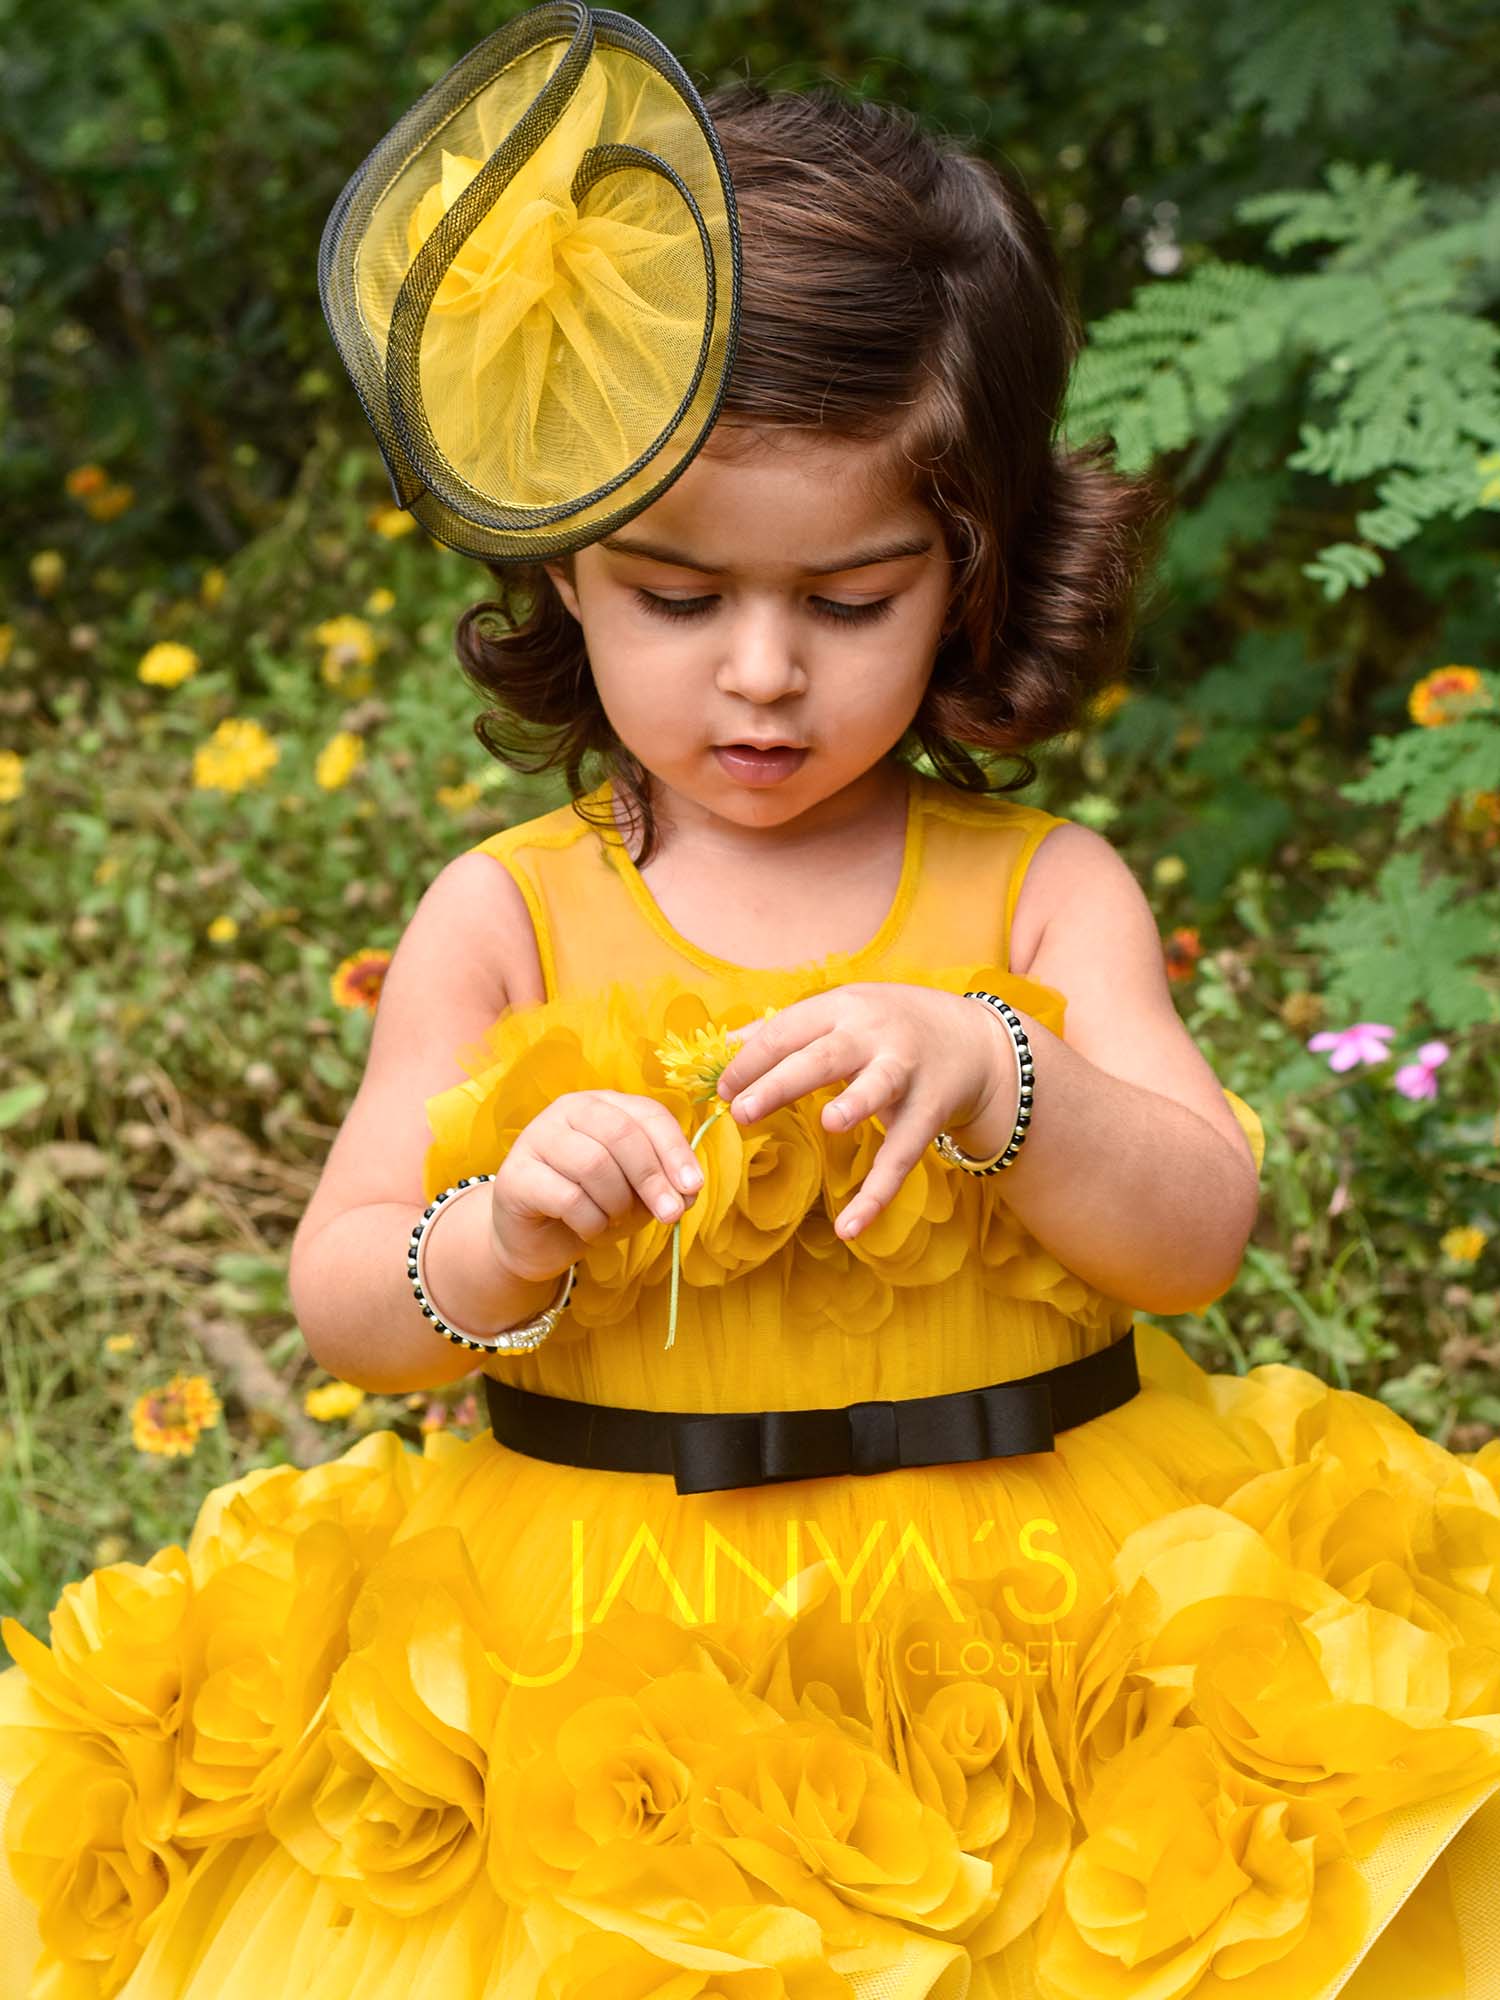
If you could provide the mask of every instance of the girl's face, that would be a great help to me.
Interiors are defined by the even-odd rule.
[[[951,564],[937,517],[910,499],[879,491],[880,447],[793,432],[720,431],[715,434],[665,495],[616,532],[574,554],[571,577],[561,561],[545,565],[570,613],[580,622],[601,704],[622,743],[658,781],[669,818],[762,828],[819,822],[818,808],[870,771],[903,736],[924,695],[953,584]],[[726,772],[714,746],[771,739],[807,747],[801,766],[777,784],[753,786]]]

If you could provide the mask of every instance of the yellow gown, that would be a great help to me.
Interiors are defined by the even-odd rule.
[[[1009,1215],[1004,1176],[964,1176],[929,1151],[885,1212],[847,1246],[829,1223],[868,1168],[880,1132],[823,1133],[820,1093],[742,1130],[683,1080],[683,1051],[710,1059],[718,1030],[852,978],[992,987],[1061,1035],[1065,996],[1006,969],[1011,921],[1025,868],[1054,817],[1013,801],[967,799],[927,776],[911,781],[903,875],[889,916],[865,949],[799,968],[755,971],[712,958],[673,932],[622,847],[563,807],[481,843],[520,883],[536,926],[548,1000],[507,1012],[463,1059],[467,1080],[431,1100],[426,1192],[497,1165],[515,1134],[553,1094],[600,1085],[662,1096],[696,1142],[707,1183],[681,1225],[672,1345],[673,1233],[663,1224],[587,1254],[560,1327],[540,1349],[491,1364],[527,1390],[679,1412],[818,1407],[976,1387],[1092,1353],[1135,1327],[1141,1393],[1024,1456],[680,1494],[670,1474],[584,1469],[437,1432],[417,1451],[379,1430],[327,1465],[258,1470],[208,1495],[186,1547],[98,1569],[61,1593],[47,1646],[5,1620],[14,1665],[1,1676],[0,2000],[698,2000],[1369,2000],[1500,1996],[1500,1445],[1450,1454],[1379,1402],[1287,1365],[1208,1374],[1164,1330],[1070,1274]],[[1260,1121],[1230,1096],[1258,1155]]]

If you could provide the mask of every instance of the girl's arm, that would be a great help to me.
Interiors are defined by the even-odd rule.
[[[1067,996],[1066,1041],[1017,1007],[1035,1062],[1035,1113],[1022,1150],[1002,1178],[1003,1196],[1023,1226],[1061,1262],[1097,1289],[1144,1311],[1167,1314],[1199,1308],[1227,1290],[1238,1270],[1258,1211],[1259,1181],[1247,1142],[1215,1076],[1178,1017],[1166,977],[1157,922],[1135,877],[1107,841],[1087,828],[1071,822],[1050,832],[1037,855],[1049,850],[1047,923],[1026,976],[1058,988]],[[981,1116],[951,1135],[963,1151],[984,1157],[1006,1143],[1014,1124],[1018,1096],[1014,1056],[1003,1023],[995,1019],[996,1086]]]

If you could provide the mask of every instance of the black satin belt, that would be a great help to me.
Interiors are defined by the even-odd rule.
[[[1055,1435],[1129,1402],[1140,1387],[1133,1325],[1119,1340],[1095,1353],[1026,1377],[967,1390],[894,1401],[866,1401],[839,1408],[710,1413],[664,1411],[594,1404],[527,1391],[486,1374],[485,1392],[493,1434],[505,1446],[532,1457],[585,1468],[673,1474],[678,1493],[698,1493],[817,1477],[877,1473],[908,1467],[975,1461],[1052,1450]]]

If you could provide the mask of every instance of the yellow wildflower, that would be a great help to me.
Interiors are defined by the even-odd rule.
[[[1116,712],[1130,697],[1130,691],[1124,682],[1118,680],[1107,685],[1096,693],[1089,707],[1090,719],[1095,723],[1101,723]]]
[[[108,484],[108,475],[104,468],[96,463],[89,462],[71,470],[65,480],[65,488],[69,495],[76,498],[82,498],[101,490]]]
[[[1408,700],[1408,709],[1412,720],[1420,726],[1439,726],[1460,720],[1472,713],[1490,708],[1492,704],[1477,670],[1471,666],[1450,664],[1427,674],[1412,687]]]
[[[0,627],[0,669],[8,664],[13,650],[14,640],[14,627],[8,623],[2,623]]]
[[[1471,1263],[1478,1259],[1489,1239],[1488,1232],[1475,1225],[1452,1227],[1440,1238],[1440,1247],[1444,1256],[1456,1262]]]
[[[384,978],[393,954],[382,948],[367,948],[350,955],[340,962],[331,977],[330,988],[334,1002],[344,1008],[363,1007],[374,1013]]]
[[[1181,882],[1186,876],[1186,865],[1180,856],[1173,854],[1160,857],[1153,866],[1152,873],[1153,882],[1160,887],[1171,887]]]
[[[378,648],[374,630],[366,620],[349,613],[320,622],[313,635],[325,649],[321,670],[325,684],[359,697],[370,691],[369,670],[377,655]]]
[[[196,674],[200,664],[199,655],[191,648],[174,640],[154,643],[141,658],[137,670],[138,678],[147,684],[173,688]]]
[[[138,1344],[136,1336],[130,1332],[107,1337],[104,1343],[107,1352],[118,1354],[135,1352]]]
[[[654,1052],[662,1064],[668,1086],[690,1090],[697,1102],[714,1097],[719,1077],[739,1051],[739,1042],[730,1038],[743,1036],[745,1029],[731,1030],[713,1024],[694,1030],[689,1038],[671,1032]],[[778,1011],[775,1007],[766,1007],[761,1018],[768,1019]]]
[[[351,1414],[365,1402],[366,1392],[355,1385],[337,1379],[309,1390],[304,1396],[303,1405],[305,1412],[318,1421],[333,1421]]]
[[[205,570],[200,582],[199,592],[200,602],[206,607],[211,608],[219,603],[222,598],[227,582],[226,572],[218,566],[211,566]]]
[[[317,783],[324,789],[332,790],[342,787],[365,759],[365,747],[361,737],[351,731],[340,731],[330,738],[317,758],[315,772]]]
[[[0,803],[10,803],[20,796],[24,788],[25,759],[16,752],[7,749],[0,751]]]
[[[397,600],[393,591],[383,586],[375,589],[368,596],[365,602],[365,610],[373,615],[383,616],[393,609]]]
[[[109,521],[117,518],[133,505],[135,495],[133,487],[126,484],[115,484],[106,487],[103,491],[86,499],[84,503],[87,512],[96,520]]]
[[[279,749],[260,724],[252,719],[230,718],[220,722],[211,740],[194,752],[193,783],[196,788],[236,792],[262,781],[279,759]]]
[[[192,1455],[200,1431],[218,1424],[222,1407],[205,1376],[178,1374],[163,1387],[148,1391],[138,1398],[132,1409],[132,1437],[138,1449],[157,1455],[175,1457]]]
[[[234,918],[226,914],[219,914],[208,924],[206,933],[210,940],[216,943],[226,943],[232,941],[238,934],[239,926]]]
[[[481,788],[477,781],[467,781],[457,785],[439,787],[435,794],[438,804],[457,815],[466,811],[478,801]]]
[[[375,510],[367,516],[367,525],[383,538],[392,540],[404,537],[416,528],[416,521],[408,511],[394,506],[387,506]]]
[[[39,594],[45,597],[54,594],[66,573],[66,563],[61,553],[53,548],[39,551],[30,558],[28,569],[33,585]]]

